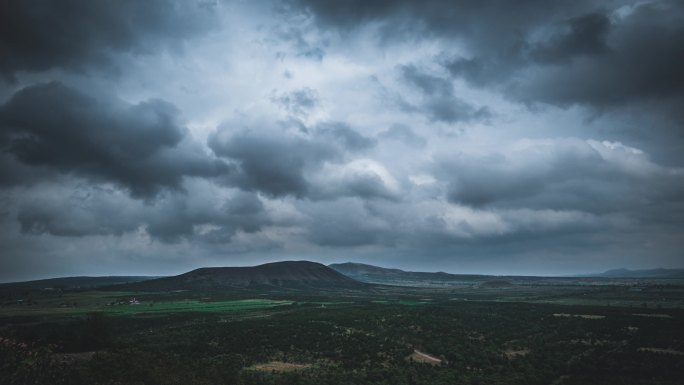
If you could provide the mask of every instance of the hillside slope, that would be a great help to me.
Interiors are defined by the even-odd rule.
[[[249,267],[214,267],[200,268],[180,275],[125,285],[128,290],[153,291],[186,290],[214,290],[225,289],[260,290],[366,290],[368,285],[357,281],[321,264],[307,261],[284,261]]]

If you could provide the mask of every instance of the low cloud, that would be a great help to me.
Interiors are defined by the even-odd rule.
[[[35,236],[46,234],[58,237],[116,236],[120,237],[128,234],[145,233],[153,240],[165,243],[176,243],[184,240],[199,243],[230,243],[237,232],[251,233],[258,232],[271,221],[261,200],[254,194],[243,192],[226,192],[205,182],[189,184],[189,195],[174,193],[166,194],[152,202],[144,202],[132,199],[115,188],[95,187],[72,181],[73,183],[47,184],[40,190],[33,190],[17,196],[16,216],[22,234]]]

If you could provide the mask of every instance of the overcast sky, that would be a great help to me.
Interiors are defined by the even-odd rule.
[[[6,0],[0,6],[0,281],[71,275],[167,275],[202,266],[252,265],[282,259],[307,259],[325,263],[355,261],[421,271],[505,274],[576,274],[615,268],[684,267],[684,4],[680,1],[475,1],[296,1],[170,1]]]

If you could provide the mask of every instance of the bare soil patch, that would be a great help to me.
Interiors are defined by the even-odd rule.
[[[573,317],[585,319],[590,319],[594,320],[603,319],[607,317],[603,315],[597,315],[577,314],[558,313],[554,313],[553,316],[556,317]]]
[[[307,369],[311,367],[311,364],[302,364],[290,363],[279,361],[272,361],[267,363],[257,364],[252,367],[254,370],[265,371],[287,372],[290,371]]]
[[[610,343],[611,342],[607,340],[591,339],[572,339],[566,342],[571,345],[596,346],[602,346],[606,345]]]
[[[635,316],[645,317],[652,318],[672,318],[672,316],[668,314],[663,314],[655,313],[651,314],[643,313],[638,313],[634,314],[631,315]]]
[[[523,349],[508,349],[503,351],[503,353],[508,359],[512,359],[512,358],[525,356],[530,353],[530,350],[525,348],[521,348]]]
[[[58,353],[53,356],[59,361],[63,363],[72,363],[80,361],[87,361],[93,358],[96,353],[95,351],[88,351],[90,352],[72,353]]]
[[[412,354],[407,357],[407,360],[420,363],[426,363],[432,365],[441,365],[442,360],[417,350],[414,350]]]
[[[663,353],[664,354],[680,355],[684,355],[684,352],[673,349],[665,348],[646,347],[642,347],[637,350],[643,352]]]

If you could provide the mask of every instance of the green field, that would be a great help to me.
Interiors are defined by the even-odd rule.
[[[116,292],[103,292],[94,291],[73,293],[62,296],[32,299],[30,303],[16,304],[0,308],[0,315],[10,316],[53,315],[79,315],[94,312],[100,312],[110,315],[133,315],[190,312],[221,312],[260,309],[293,304],[292,301],[284,300],[260,299],[246,299],[209,301],[199,299],[153,300],[154,294],[147,293],[142,299],[138,293]],[[136,298],[136,304],[130,303]]]

